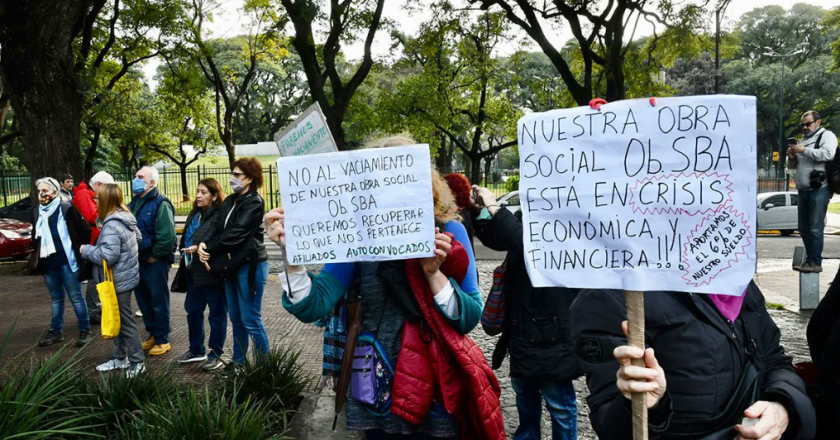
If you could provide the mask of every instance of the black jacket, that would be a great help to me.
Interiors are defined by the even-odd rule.
[[[750,283],[739,317],[732,323],[722,316],[707,295],[672,292],[645,292],[645,344],[653,349],[667,379],[666,396],[648,413],[650,440],[668,438],[668,425],[672,419],[707,419],[722,413],[742,373],[746,361],[747,333],[755,343],[754,349],[761,373],[759,377],[759,399],[782,403],[788,411],[790,423],[783,440],[807,440],[813,438],[815,422],[814,410],[805,392],[804,382],[795,373],[791,359],[779,344],[780,332],[766,310],[764,298],[756,284]],[[614,348],[628,344],[620,326],[626,315],[624,292],[612,290],[583,290],[572,305],[571,333],[580,363],[586,373],[588,387],[591,393],[587,399],[593,428],[601,439],[617,440],[632,439],[630,401],[621,395],[616,386],[616,375],[619,366],[613,355]]]
[[[807,340],[812,360],[817,371],[816,395],[814,402],[817,413],[817,424],[818,432],[816,440],[835,439],[840,430],[840,271],[839,270],[827,292],[812,315],[807,327]]]
[[[569,330],[569,308],[579,290],[563,288],[534,288],[526,271],[523,253],[523,239],[520,213],[512,214],[503,207],[489,220],[478,220],[474,216],[475,235],[486,247],[499,251],[507,251],[508,263],[504,278],[505,312],[505,337],[509,338],[508,351],[511,357],[511,377],[547,381],[562,381],[574,379],[583,375],[574,355]]]
[[[85,221],[78,209],[69,202],[61,202],[59,207],[66,222],[71,241],[74,254],[79,270],[79,280],[82,281],[91,278],[91,269],[87,261],[81,258],[80,251],[81,246],[90,244],[91,234],[91,228],[87,221]],[[33,247],[34,251],[30,257],[30,265],[34,273],[42,274],[46,272],[46,261],[40,259],[39,255],[40,247],[40,239],[35,239],[35,230],[39,215],[39,211],[40,205],[36,205],[32,212],[32,218],[31,223],[33,227],[32,235],[33,239]],[[59,239],[57,236],[53,239]]]
[[[176,277],[187,276],[188,281],[197,286],[203,287],[219,285],[224,281],[221,278],[216,276],[205,267],[198,259],[197,254],[194,254],[190,267],[187,268],[182,257]],[[201,221],[193,236],[192,244],[197,245],[200,243],[209,241],[218,235],[219,227],[217,220],[218,209],[211,205],[201,213]],[[189,226],[198,213],[198,209],[193,209],[189,214],[186,220],[185,228]],[[178,249],[183,251],[185,244],[185,236],[182,234],[179,244]]]
[[[249,252],[256,250],[258,263],[267,261],[268,257],[264,242],[264,232],[263,219],[265,212],[265,206],[264,201],[256,191],[251,191],[241,195],[235,193],[226,198],[215,219],[218,233],[213,237],[209,237],[209,241],[205,241],[207,251],[211,256],[215,254]]]

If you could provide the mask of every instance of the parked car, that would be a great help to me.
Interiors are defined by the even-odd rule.
[[[769,230],[778,230],[784,235],[791,235],[794,231],[798,229],[798,192],[786,191],[788,192],[774,192],[762,193],[757,195],[757,229],[766,231]]]
[[[26,258],[33,250],[31,237],[32,233],[32,225],[29,223],[7,218],[0,218],[0,259],[4,259],[11,258],[20,260]]]
[[[514,213],[520,210],[520,200],[518,190],[516,190],[508,193],[499,198],[497,202],[501,208],[501,206],[506,206],[508,210],[512,213]]]

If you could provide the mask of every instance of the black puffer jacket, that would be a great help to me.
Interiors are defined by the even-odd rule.
[[[759,400],[779,402],[785,406],[790,417],[789,427],[782,438],[786,440],[807,440],[813,438],[815,422],[814,410],[805,392],[804,382],[795,373],[791,359],[780,345],[780,331],[766,311],[764,298],[757,286],[750,283],[739,317],[732,323],[723,317],[707,295],[673,292],[645,292],[645,338],[647,346],[653,348],[667,379],[667,394],[649,413],[649,436],[651,440],[676,438],[669,436],[669,425],[675,419],[694,419],[707,420],[722,413],[746,365],[746,347],[753,347],[761,372],[758,378]],[[632,440],[630,401],[620,394],[616,385],[616,376],[619,366],[613,355],[614,348],[628,344],[620,326],[626,315],[624,292],[612,290],[582,290],[572,306],[571,332],[580,364],[586,373],[588,387],[591,393],[587,400],[591,410],[590,417],[594,429],[601,439],[618,440]],[[747,344],[746,333],[756,344]],[[692,440],[698,437],[680,436],[684,440]],[[729,438],[737,436],[734,430]]]
[[[265,212],[265,202],[256,191],[250,191],[241,195],[235,193],[226,198],[215,219],[218,233],[215,237],[208,237],[208,241],[205,240],[207,252],[212,256],[216,254],[227,253],[234,254],[256,250],[258,263],[267,261],[268,257],[264,242],[264,232],[263,219]]]
[[[534,288],[526,271],[523,253],[523,239],[520,212],[515,215],[503,207],[489,220],[478,220],[474,215],[475,236],[486,246],[494,250],[508,252],[508,263],[505,275],[505,337],[509,338],[508,351],[511,357],[511,377],[549,381],[564,381],[580,377],[582,373],[575,358],[569,332],[569,310],[578,290],[563,288]]]
[[[199,261],[197,255],[191,260],[191,264],[188,268],[184,264],[180,264],[176,277],[187,276],[189,281],[200,287],[219,285],[223,280],[207,270],[205,266]],[[218,235],[219,227],[217,220],[218,209],[213,206],[210,206],[200,213],[201,217],[199,225],[194,233],[192,243],[194,245],[204,242],[206,243]],[[187,217],[185,225],[189,227],[196,215],[200,215],[198,209],[193,209]],[[185,245],[184,241],[185,237],[182,234],[178,249],[183,250]]]

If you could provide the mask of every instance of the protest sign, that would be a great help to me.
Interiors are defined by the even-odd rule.
[[[282,131],[277,133],[274,138],[282,157],[295,156],[336,152],[337,148],[330,132],[327,126],[326,121],[318,103],[315,102]]]
[[[360,150],[319,155],[316,160],[305,156],[280,157],[277,162],[282,204],[286,211],[285,226],[287,233],[287,258],[291,265],[314,263],[395,260],[432,256],[434,252],[434,210],[431,183],[431,164],[428,144],[410,146]]]
[[[631,291],[666,290],[740,295],[755,273],[756,149],[756,122],[755,97],[719,96],[660,98],[654,107],[648,100],[630,100],[604,105],[600,111],[585,107],[530,114],[519,120],[520,188],[526,266],[534,286],[618,289]]]

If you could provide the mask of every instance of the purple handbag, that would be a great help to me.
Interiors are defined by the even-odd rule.
[[[357,345],[354,352],[351,373],[350,397],[355,400],[370,405],[375,405],[377,402],[377,389],[375,369],[374,349],[374,345]]]

